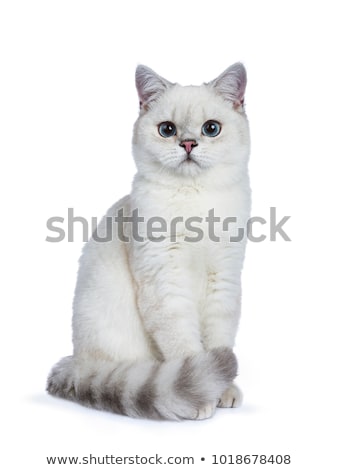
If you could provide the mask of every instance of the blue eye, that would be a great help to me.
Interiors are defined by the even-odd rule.
[[[217,121],[209,120],[204,123],[201,130],[202,130],[202,134],[209,137],[214,137],[218,135],[221,131],[221,125]]]
[[[176,131],[177,132],[175,124],[171,122],[167,121],[165,122],[163,122],[158,125],[158,130],[160,135],[165,138],[168,138],[173,136],[176,135]]]

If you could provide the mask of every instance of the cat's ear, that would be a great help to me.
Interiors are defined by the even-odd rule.
[[[149,103],[153,101],[168,88],[172,86],[173,84],[157,74],[151,69],[143,65],[139,65],[136,69],[135,80],[140,103],[140,109],[147,109]]]
[[[220,94],[227,100],[233,103],[234,108],[241,110],[243,106],[244,102],[244,97],[247,81],[246,69],[242,63],[235,63],[229,67],[220,75],[215,79],[207,84],[207,85],[215,88],[219,94]]]

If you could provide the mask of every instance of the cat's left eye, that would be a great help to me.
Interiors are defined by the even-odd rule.
[[[219,122],[211,120],[209,120],[204,123],[201,130],[203,135],[210,137],[214,137],[218,135],[219,134],[221,130],[221,126]]]
[[[165,138],[168,138],[173,136],[176,135],[176,127],[174,123],[167,121],[165,122],[163,122],[158,125],[158,130],[160,135]]]

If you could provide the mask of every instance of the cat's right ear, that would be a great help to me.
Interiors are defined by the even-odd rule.
[[[239,111],[243,110],[245,89],[246,89],[247,79],[246,70],[243,64],[238,62],[232,65],[225,70],[222,74],[212,81],[206,85],[213,87],[224,99],[233,103],[234,108],[239,110]]]
[[[137,91],[138,93],[140,105],[140,110],[147,110],[149,103],[157,99],[165,90],[173,85],[173,84],[157,74],[151,69],[143,65],[139,65],[136,70],[135,78]]]

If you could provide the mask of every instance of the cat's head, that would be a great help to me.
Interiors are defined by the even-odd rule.
[[[139,172],[149,177],[161,179],[168,175],[186,179],[199,177],[209,173],[220,174],[230,182],[238,178],[246,169],[249,152],[249,131],[247,119],[244,110],[244,95],[246,84],[246,72],[243,64],[235,63],[213,81],[197,86],[183,86],[172,83],[161,77],[149,68],[141,65],[136,68],[136,85],[140,102],[140,114],[134,128],[133,149],[134,156]]]

